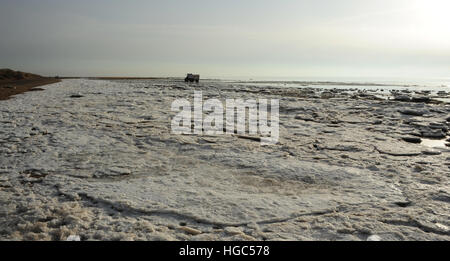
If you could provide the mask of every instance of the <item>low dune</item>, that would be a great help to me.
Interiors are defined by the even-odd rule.
[[[58,78],[46,77],[30,73],[16,71],[9,69],[0,69],[0,100],[4,100],[8,99],[12,96],[18,94],[29,91],[42,90],[34,87],[41,86],[58,82],[60,81]]]

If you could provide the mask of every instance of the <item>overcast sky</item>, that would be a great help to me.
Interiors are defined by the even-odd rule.
[[[196,72],[208,77],[425,77],[450,77],[450,1],[446,0],[220,0],[131,0],[127,1],[111,0],[2,0],[0,10],[0,66],[48,75],[81,76],[181,76],[188,72]]]

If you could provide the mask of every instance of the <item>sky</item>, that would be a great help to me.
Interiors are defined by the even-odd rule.
[[[2,0],[0,11],[0,68],[9,68],[47,75],[72,76],[182,76],[189,72],[200,73],[202,77],[235,78],[281,77],[290,78],[314,77],[397,77],[450,78],[450,0],[221,0],[127,0]]]

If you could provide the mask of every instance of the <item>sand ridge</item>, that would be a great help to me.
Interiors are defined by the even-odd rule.
[[[51,84],[61,81],[58,78],[46,77],[34,74],[17,71],[14,71],[10,69],[0,69],[0,100],[4,100],[8,99],[12,96],[29,91],[34,91],[43,90],[35,87]]]

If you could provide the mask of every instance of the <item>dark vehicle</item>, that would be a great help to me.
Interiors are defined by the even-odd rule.
[[[200,79],[200,75],[196,74],[192,74],[191,73],[187,74],[187,75],[185,79],[185,82],[194,82],[198,83]]]

